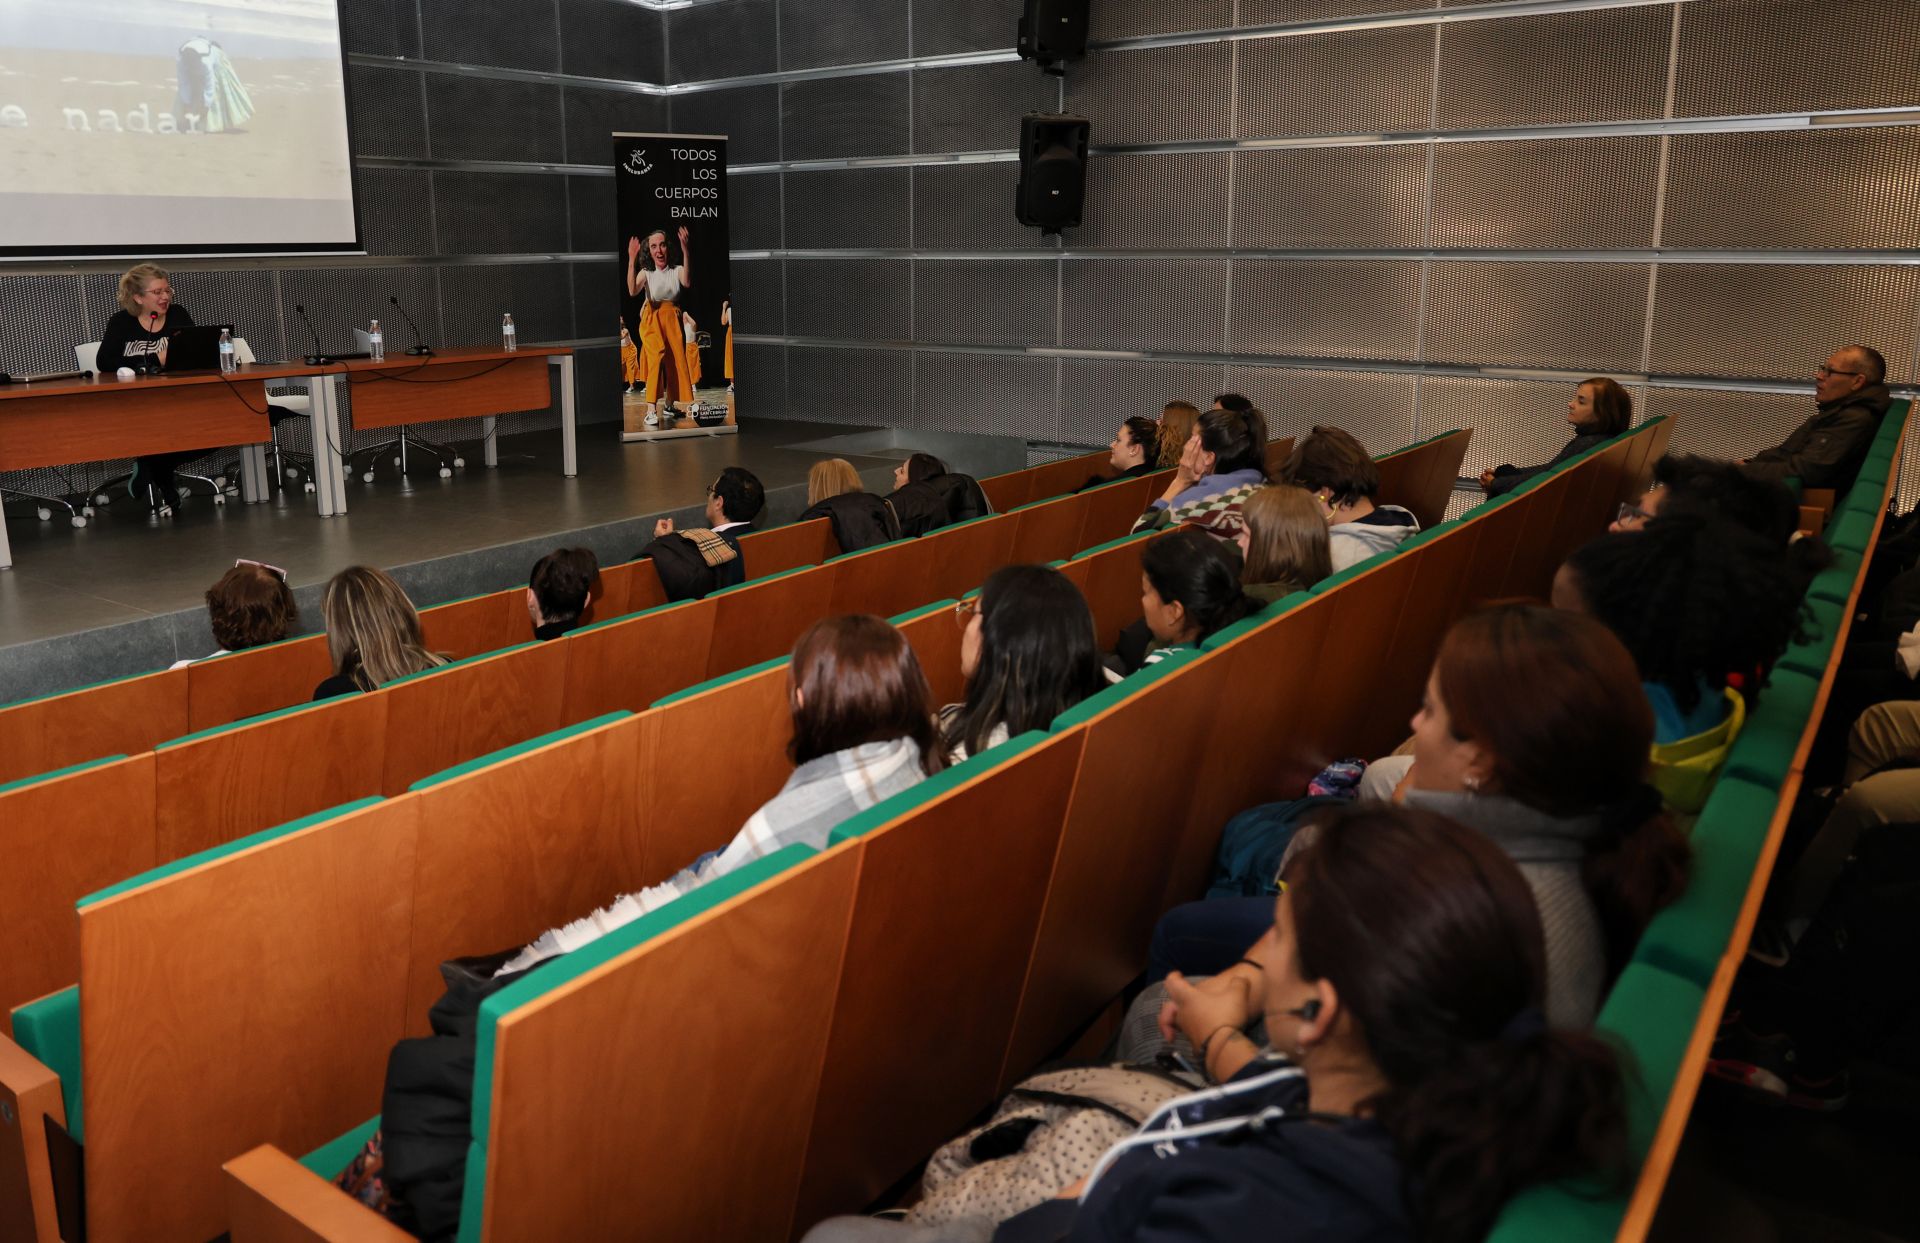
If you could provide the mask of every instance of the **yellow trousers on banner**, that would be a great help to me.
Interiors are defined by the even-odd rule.
[[[688,402],[693,399],[693,389],[686,359],[681,312],[673,302],[651,303],[640,314],[641,344],[644,352],[642,365],[646,379],[646,401],[653,402],[662,400]]]
[[[726,329],[724,351],[724,365],[723,369],[724,377],[731,383],[734,379],[734,342],[732,326],[730,322]]]
[[[623,382],[630,386],[642,383],[644,379],[637,347],[629,341],[620,347]]]

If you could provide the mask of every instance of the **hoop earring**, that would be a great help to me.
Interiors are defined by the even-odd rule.
[[[1469,795],[1473,795],[1478,793],[1480,789],[1481,783],[1480,779],[1475,775],[1469,774],[1463,778],[1463,785]]]

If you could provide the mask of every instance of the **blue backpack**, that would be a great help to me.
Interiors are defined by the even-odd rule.
[[[1270,896],[1278,893],[1277,879],[1280,862],[1299,825],[1320,808],[1346,805],[1351,798],[1338,796],[1313,796],[1261,805],[1237,813],[1224,828],[1206,898]]]

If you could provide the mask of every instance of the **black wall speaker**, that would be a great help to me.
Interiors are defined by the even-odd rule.
[[[1084,118],[1062,115],[1030,114],[1022,118],[1020,150],[1020,174],[1016,195],[1016,217],[1022,225],[1036,226],[1050,234],[1081,224],[1085,193],[1085,180],[1090,122]]]
[[[1059,62],[1084,56],[1087,40],[1090,0],[1026,0],[1025,10],[1018,27],[1017,50],[1020,57],[1037,61],[1050,71],[1057,72]]]

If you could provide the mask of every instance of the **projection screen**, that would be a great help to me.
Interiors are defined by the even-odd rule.
[[[0,258],[327,253],[359,250],[339,19],[335,0],[0,0]]]

